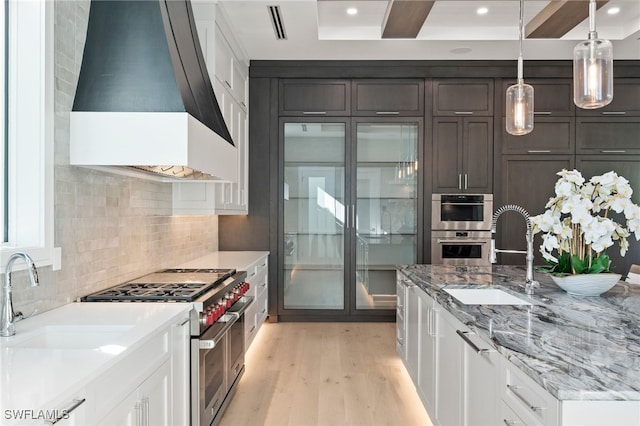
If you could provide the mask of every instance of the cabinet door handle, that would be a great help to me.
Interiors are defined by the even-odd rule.
[[[464,176],[464,188],[465,190],[468,189],[468,174],[465,173]]]
[[[143,424],[142,421],[142,412],[141,405],[140,403],[136,403],[134,407],[136,420],[136,426],[139,426]]]
[[[507,388],[523,403],[533,411],[535,412],[540,411],[541,411],[546,408],[545,407],[541,407],[535,406],[533,405],[522,396],[517,390],[520,387],[507,384]]]
[[[600,113],[603,115],[626,115],[626,112],[624,111],[604,111]]]
[[[527,153],[549,153],[552,151],[548,150],[528,150]]]
[[[327,112],[325,111],[303,111],[302,114],[305,115],[326,115]]]
[[[472,334],[471,332],[456,330],[456,333],[477,353],[482,355],[483,354],[489,353],[491,351],[488,349],[481,349],[474,343],[468,338],[467,334]]]
[[[355,204],[352,204],[351,207],[351,227],[355,228],[356,226],[356,219]]]
[[[73,399],[69,405],[65,408],[59,411],[60,414],[58,415],[58,411],[56,411],[56,417],[53,419],[47,419],[43,423],[52,425],[57,423],[61,420],[67,418],[69,414],[85,402],[86,398],[81,399]]]
[[[473,115],[473,112],[471,111],[455,111],[454,114],[457,115]]]
[[[534,111],[534,115],[552,115],[552,112],[548,111]]]
[[[462,189],[462,174],[458,174],[458,189]]]
[[[379,115],[399,115],[399,112],[397,111],[376,111],[376,114]]]
[[[514,426],[523,424],[522,422],[515,420],[511,420],[503,419],[504,424],[508,426]]]
[[[625,150],[601,150],[601,153],[624,153],[627,151]]]

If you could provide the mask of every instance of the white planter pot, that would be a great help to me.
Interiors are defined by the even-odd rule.
[[[552,280],[561,288],[571,295],[584,296],[598,296],[614,287],[621,277],[621,274],[609,273],[601,273],[597,274],[583,274],[563,276],[564,277],[551,276]]]

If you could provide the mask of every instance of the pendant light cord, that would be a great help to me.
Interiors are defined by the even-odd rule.
[[[523,56],[522,52],[523,34],[523,11],[524,7],[523,6],[524,0],[520,0],[519,26],[519,51],[518,62],[517,66],[518,66],[517,74],[518,84],[521,84],[523,79]]]

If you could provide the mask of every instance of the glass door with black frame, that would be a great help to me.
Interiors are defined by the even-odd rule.
[[[346,122],[315,122],[311,120],[303,122],[283,122],[283,139],[284,181],[283,195],[284,267],[282,305],[285,310],[344,310],[346,305],[345,298],[345,231],[349,214],[346,198],[346,143],[347,127]]]

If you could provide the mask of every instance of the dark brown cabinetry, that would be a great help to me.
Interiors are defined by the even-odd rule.
[[[279,115],[284,116],[349,116],[351,112],[350,80],[310,79],[282,79],[279,84]]]
[[[546,203],[554,194],[555,183],[558,179],[557,172],[563,169],[574,169],[574,155],[556,155],[552,157],[540,155],[510,155],[502,157],[501,198],[501,205],[514,204],[524,207],[532,216],[544,213]],[[526,231],[525,222],[519,214],[512,212],[507,212],[499,219],[497,236],[499,248],[525,250],[526,246],[525,235]],[[525,256],[518,254],[501,254],[498,260],[502,264],[525,264]],[[543,263],[538,249],[541,239],[537,236],[534,245],[537,265]]]
[[[585,179],[589,179],[593,176],[603,174],[610,171],[614,171],[619,175],[627,179],[634,190],[632,197],[633,203],[640,204],[640,155],[636,155],[632,156],[628,155],[623,156],[617,155],[602,156],[588,155],[578,155],[576,158],[577,168],[582,174]],[[615,244],[607,250],[607,254],[610,256],[613,266],[615,266],[614,272],[622,273],[626,273],[632,264],[639,263],[640,255],[640,244],[632,234],[628,239],[629,245],[629,249],[625,257],[620,256],[619,245]],[[619,215],[613,212],[609,216],[619,223],[625,225],[625,220],[623,215]]]
[[[494,83],[493,79],[443,79],[433,81],[433,115],[438,116],[462,116],[466,115],[483,116],[492,116],[494,113],[494,104],[493,99],[494,87]]]
[[[375,80],[356,80],[352,81],[352,116],[422,116],[424,113],[424,80]]]
[[[575,119],[572,117],[556,117],[546,116],[535,118],[533,131],[527,135],[519,136],[515,136],[511,135],[506,132],[504,116],[502,120],[502,154],[573,154],[575,150]]]
[[[534,87],[534,102],[535,118],[534,131],[539,117],[550,116],[575,116],[575,106],[573,100],[573,88],[571,79],[527,79],[525,83]],[[517,82],[514,80],[507,80],[503,82],[503,89],[502,93],[506,93],[507,88]]]
[[[576,115],[581,116],[640,116],[640,79],[634,78],[614,78],[614,94],[612,102],[605,107],[591,110],[578,108],[576,110]]]
[[[433,119],[433,192],[438,193],[454,192],[487,193],[492,193],[493,147],[493,117],[438,117]]]
[[[577,127],[576,133],[577,154],[640,154],[640,117],[609,116],[610,117],[576,117]]]

